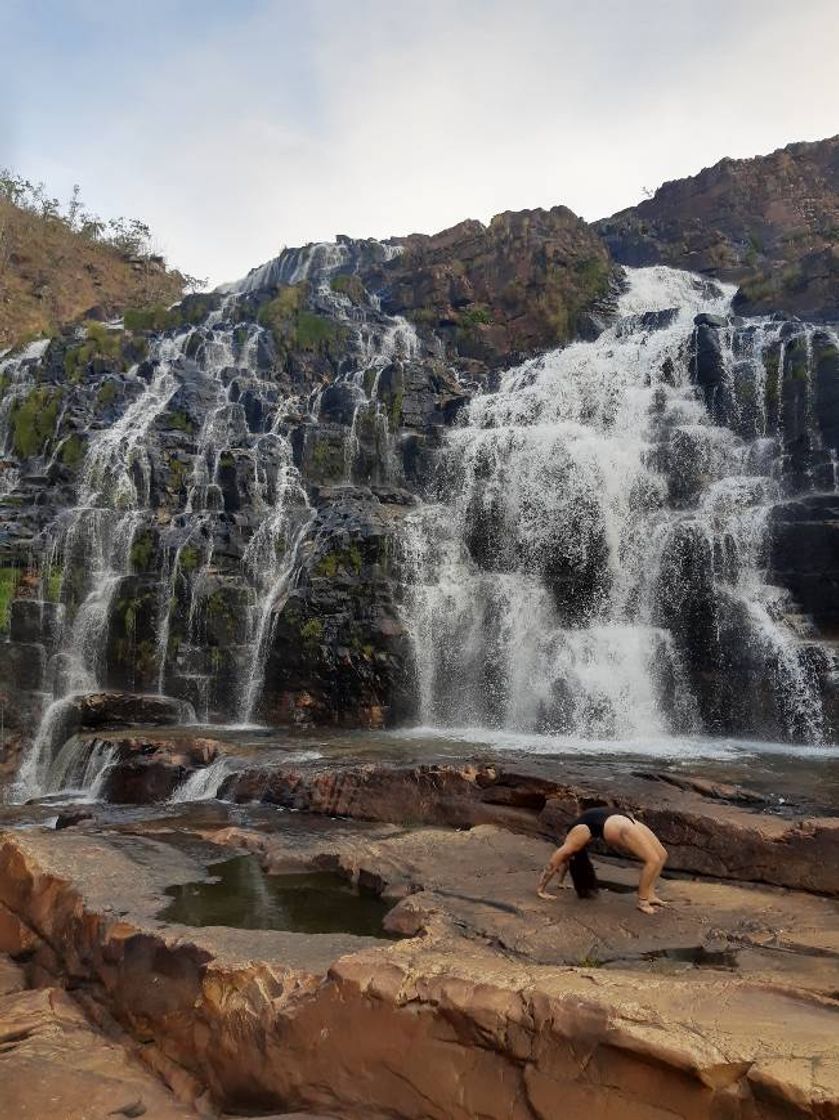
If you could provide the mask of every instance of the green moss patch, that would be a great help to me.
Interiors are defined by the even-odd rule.
[[[129,309],[124,313],[123,322],[125,329],[133,333],[146,332],[157,332],[175,329],[182,325],[182,317],[178,308],[169,309],[161,305],[152,306],[138,309]]]
[[[78,467],[84,458],[85,452],[85,444],[79,436],[74,433],[65,439],[61,446],[59,456],[63,464],[73,470]]]
[[[32,390],[25,398],[14,403],[11,410],[10,421],[13,448],[17,457],[25,459],[38,454],[54,434],[62,390],[54,390],[47,387],[39,387]]]
[[[109,331],[103,324],[95,321],[89,321],[86,325],[86,340],[74,345],[65,352],[64,363],[67,380],[72,384],[80,384],[84,379],[85,372],[90,362],[97,357],[110,359],[118,362],[121,369],[125,365],[122,352],[123,336],[122,332]]]
[[[362,555],[358,545],[352,544],[346,548],[330,552],[319,561],[314,570],[316,576],[328,578],[334,578],[340,571],[351,572],[356,575],[360,574],[363,563]]]
[[[153,535],[149,530],[145,530],[136,536],[132,544],[130,555],[131,568],[136,572],[142,573],[150,571],[154,553],[154,540]]]
[[[258,321],[271,331],[278,351],[285,354],[295,351],[301,351],[321,353],[328,352],[332,346],[340,340],[341,334],[339,327],[331,320],[305,308],[306,284],[284,286],[274,299],[262,305],[258,313]]]
[[[0,571],[0,633],[7,633],[9,628],[11,608],[11,603],[14,599],[20,576],[20,570],[12,567],[2,567]]]

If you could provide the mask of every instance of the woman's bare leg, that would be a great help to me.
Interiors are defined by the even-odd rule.
[[[642,822],[635,821],[634,828],[640,832],[648,841],[658,857],[659,863],[658,870],[649,885],[647,897],[649,902],[654,906],[668,906],[666,902],[658,897],[655,891],[656,884],[668,856],[667,851],[649,827]],[[641,894],[639,885],[639,896]]]
[[[646,913],[654,913],[656,905],[663,905],[662,901],[655,894],[655,884],[662,870],[663,864],[659,857],[655,856],[644,863],[639,879],[637,908]]]
[[[641,823],[619,814],[605,821],[604,836],[608,843],[620,845],[641,860],[644,865],[639,878],[637,908],[647,914],[655,914],[655,907],[665,904],[655,894],[655,884],[664,866],[667,856],[667,852],[649,828]]]

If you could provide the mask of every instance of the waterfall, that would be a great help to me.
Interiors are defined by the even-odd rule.
[[[30,748],[24,756],[17,774],[11,796],[13,802],[21,803],[31,798],[40,796],[46,791],[48,774],[56,749],[66,741],[73,726],[71,721],[74,697],[72,693],[54,700],[48,705],[41,719]]]
[[[114,744],[97,739],[87,740],[75,736],[63,744],[48,768],[39,796],[48,796],[54,794],[70,794],[77,800],[92,802],[99,800],[110,772],[118,760],[118,749]]]
[[[290,446],[285,440],[280,445],[281,458],[275,486],[276,494],[273,510],[264,519],[249,542],[243,558],[243,566],[249,573],[257,594],[256,604],[251,616],[250,631],[250,653],[242,680],[237,708],[238,719],[247,726],[252,723],[262,693],[267,656],[278,613],[285,601],[298,565],[298,554],[313,516],[302,481],[293,463]]]
[[[713,642],[738,643],[728,635],[710,634],[705,662],[698,664],[698,636],[686,633],[691,610],[712,629],[723,601],[736,618],[756,676],[762,672],[777,691],[788,737],[818,742],[823,734],[819,696],[802,650],[783,620],[783,593],[765,582],[768,510],[782,493],[781,457],[755,402],[764,400],[766,348],[781,337],[782,323],[756,321],[748,354],[736,352],[728,313],[734,289],[664,267],[629,270],[616,324],[593,342],[574,343],[504,373],[498,391],[477,395],[448,439],[440,460],[434,501],[407,517],[403,540],[406,581],[404,615],[414,652],[420,722],[451,727],[484,726],[597,739],[632,739],[698,730],[707,722],[697,683],[724,669]],[[728,408],[727,426],[715,423],[698,391],[694,320],[708,315],[720,337],[722,375],[709,407]]]
[[[57,652],[53,659],[53,702],[46,709],[19,772],[14,795],[21,799],[60,791],[55,782],[72,774],[68,768],[52,774],[56,749],[62,745],[61,726],[68,704],[77,693],[101,688],[107,633],[113,599],[121,580],[130,573],[132,544],[151,499],[151,470],[147,447],[149,430],[178,387],[172,369],[187,337],[156,339],[152,356],[157,364],[152,380],[112,426],[92,436],[77,484],[77,505],[58,517],[42,543],[41,586],[49,584],[54,566],[60,571],[59,595],[65,606]]]
[[[212,300],[213,310],[196,316],[192,307],[180,318],[186,325],[149,336],[145,360],[122,375],[117,417],[105,427],[89,428],[72,504],[58,511],[35,542],[40,568],[39,599],[54,605],[58,624],[47,640],[47,702],[16,786],[16,796],[37,797],[71,771],[51,771],[66,738],[63,715],[74,695],[113,687],[169,693],[191,702],[200,718],[252,722],[258,712],[278,614],[293,588],[314,514],[292,445],[289,415],[302,416],[302,444],[314,429],[323,389],[302,383],[297,392],[276,367],[272,333],[253,317],[280,285],[307,283],[307,307],[339,325],[343,347],[332,382],[353,393],[352,423],[344,419],[346,480],[392,481],[398,477],[388,410],[378,396],[383,370],[418,356],[419,339],[408,321],[383,314],[373,294],[351,301],[333,281],[338,272],[352,277],[362,261],[384,264],[400,251],[399,245],[342,240],[288,250]],[[9,446],[15,401],[26,399],[39,384],[47,340],[1,361],[0,442]],[[64,393],[54,427],[60,433],[65,414],[74,432],[73,395]],[[3,465],[3,490],[20,484],[14,459]],[[61,441],[55,441],[45,470],[62,471]]]
[[[216,799],[223,781],[241,764],[237,760],[226,756],[220,756],[207,766],[193,771],[175,790],[170,799],[171,803],[176,804]]]

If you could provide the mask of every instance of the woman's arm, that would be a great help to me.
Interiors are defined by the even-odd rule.
[[[566,843],[554,853],[544,870],[537,886],[537,895],[544,899],[555,899],[557,895],[547,892],[546,888],[553,876],[558,876],[560,886],[563,882],[567,871],[568,862],[574,851],[567,851],[568,845]]]
[[[545,889],[552,878],[557,875],[561,885],[564,880],[568,867],[568,863],[572,856],[586,846],[591,837],[591,833],[586,826],[578,825],[571,829],[562,846],[555,851],[543,872],[537,887],[537,893],[540,898],[549,899],[555,899],[558,895],[552,894]]]

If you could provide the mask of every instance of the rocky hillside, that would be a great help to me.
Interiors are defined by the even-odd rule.
[[[407,316],[418,327],[431,328],[445,343],[449,357],[462,368],[480,372],[484,365],[509,364],[516,355],[525,355],[598,331],[614,277],[614,267],[605,247],[592,229],[565,207],[558,206],[546,211],[542,209],[500,213],[486,226],[477,221],[466,221],[433,236],[414,234],[401,241],[402,252],[366,275],[373,289],[384,289],[383,309],[391,314]]]
[[[690,178],[665,183],[652,198],[595,224],[616,260],[629,265],[664,263],[739,283],[739,309],[747,313],[780,310],[813,318],[834,319],[839,317],[839,140],[839,136],[817,142],[792,144],[771,154],[743,160],[726,159]]]
[[[20,207],[0,195],[0,349],[38,335],[52,333],[64,325],[88,318],[111,317],[130,307],[172,303],[184,292],[185,278],[177,272],[167,270],[159,257],[131,257],[109,243],[83,236],[57,217],[45,217]]]

